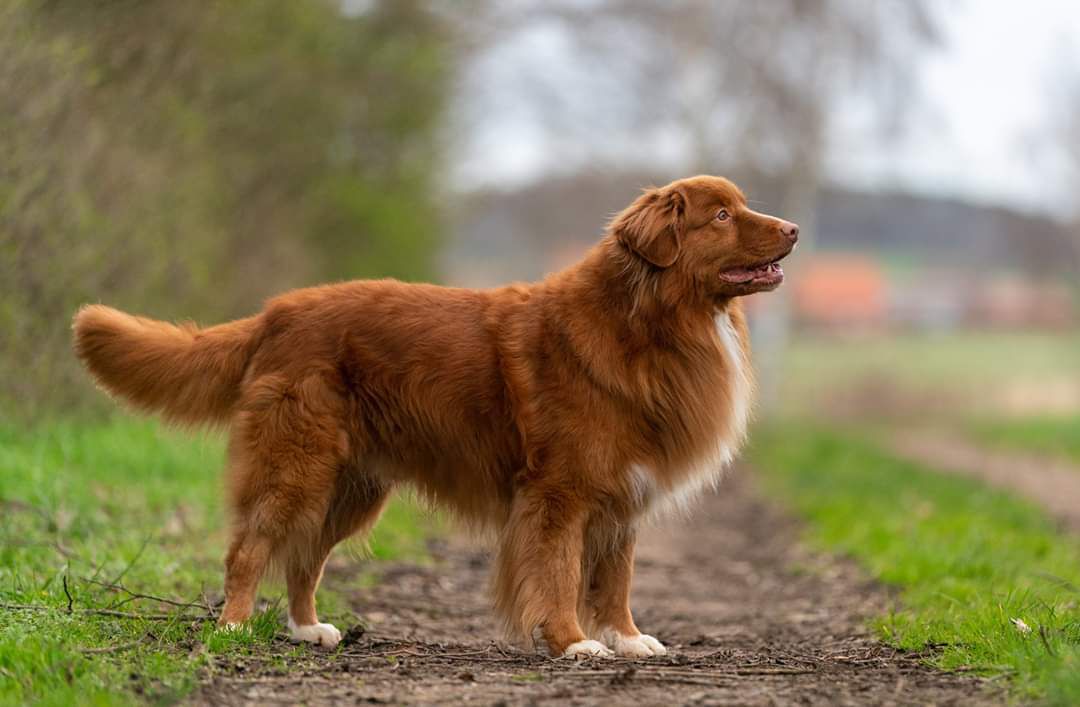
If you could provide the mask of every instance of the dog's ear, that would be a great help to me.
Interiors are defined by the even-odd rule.
[[[609,228],[618,240],[635,253],[657,267],[665,268],[674,264],[679,256],[685,229],[685,218],[686,206],[685,197],[677,190],[648,189],[628,207],[611,221]]]

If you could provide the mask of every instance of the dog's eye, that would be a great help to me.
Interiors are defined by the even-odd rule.
[[[716,216],[717,221],[727,221],[730,217],[730,215],[726,209],[721,209]]]

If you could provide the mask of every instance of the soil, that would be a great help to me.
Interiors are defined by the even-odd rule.
[[[811,553],[798,543],[798,525],[755,493],[749,472],[740,469],[725,481],[719,493],[704,498],[690,520],[670,520],[665,527],[645,529],[639,548],[634,594],[637,624],[669,646],[669,655],[636,662],[621,659],[551,660],[500,642],[486,596],[488,555],[456,537],[432,544],[433,564],[377,563],[378,582],[357,589],[361,568],[370,572],[372,563],[338,562],[328,570],[326,582],[349,595],[354,609],[367,625],[349,630],[338,652],[304,651],[302,657],[282,659],[293,648],[283,640],[269,655],[213,665],[191,701],[196,704],[444,704],[702,705],[715,704],[926,705],[1003,703],[1003,695],[972,676],[937,671],[926,664],[927,655],[899,652],[876,641],[867,629],[868,618],[888,611],[892,600],[885,589],[867,580],[852,563]]]
[[[897,433],[892,441],[892,451],[903,457],[931,466],[935,469],[975,478],[999,489],[1013,493],[1028,500],[1041,507],[1070,531],[1080,532],[1080,465],[1064,460],[1035,455],[1004,451],[979,445],[954,434],[932,430],[914,429]]]

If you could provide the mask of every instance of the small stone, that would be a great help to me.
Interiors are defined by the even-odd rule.
[[[345,633],[341,641],[341,645],[345,646],[354,645],[362,642],[367,630],[365,625],[362,623],[357,623],[350,627]]]

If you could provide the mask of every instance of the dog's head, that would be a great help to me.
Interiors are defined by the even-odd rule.
[[[693,279],[704,291],[717,298],[745,295],[774,289],[784,280],[779,261],[793,250],[798,238],[798,225],[751,210],[740,190],[730,181],[720,177],[700,176],[677,181],[661,188],[649,189],[632,204],[612,220],[609,229],[618,241],[651,267],[680,274]]]

